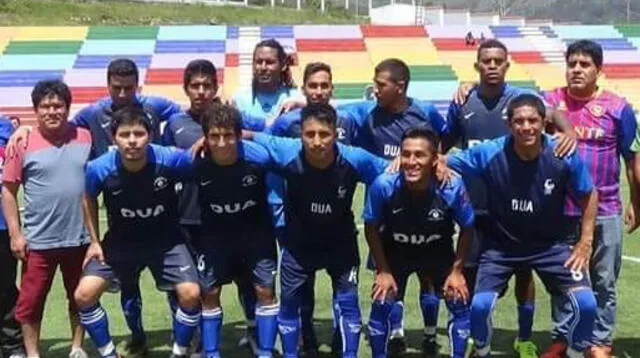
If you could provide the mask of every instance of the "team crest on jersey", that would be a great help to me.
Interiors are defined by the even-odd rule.
[[[444,213],[442,210],[435,208],[433,209],[431,209],[428,213],[428,220],[431,221],[440,221],[444,219]]]
[[[169,183],[168,179],[164,177],[160,176],[161,177],[157,177],[154,181],[154,190],[157,191],[164,189]]]
[[[343,186],[339,186],[337,190],[337,197],[340,199],[344,199],[346,197],[347,191]]]
[[[338,127],[337,129],[336,127],[337,137],[340,140],[344,140],[346,137],[346,133],[345,129]]]
[[[507,112],[508,108],[505,107],[502,111],[502,119],[506,121],[508,120],[508,116]]]
[[[600,117],[604,114],[604,110],[605,111],[603,106],[596,104],[589,107],[589,109],[590,113],[596,117]]]
[[[256,176],[252,174],[247,174],[249,175],[245,175],[242,179],[242,186],[245,187],[253,186],[253,185],[257,184],[258,180],[257,176]]]
[[[544,194],[547,195],[551,195],[555,187],[555,185],[551,179],[546,179],[544,183]]]

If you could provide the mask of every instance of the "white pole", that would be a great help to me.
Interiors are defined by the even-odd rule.
[[[349,8],[349,0],[345,0],[345,9],[348,10]]]
[[[300,11],[301,9],[301,0],[297,0],[297,10]]]
[[[271,6],[272,8],[275,7],[275,0],[271,0],[270,4],[271,2]]]
[[[321,0],[321,12],[323,12],[324,14],[325,10],[325,0]]]
[[[372,0],[368,0],[368,12],[370,18],[371,16],[372,4]]]

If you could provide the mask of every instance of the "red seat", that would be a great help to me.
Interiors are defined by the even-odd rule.
[[[428,35],[425,28],[421,26],[390,26],[362,25],[361,28],[362,32],[365,37],[424,37]]]
[[[296,45],[298,52],[307,51],[305,52],[334,51],[366,51],[366,48],[363,39],[296,39]]]

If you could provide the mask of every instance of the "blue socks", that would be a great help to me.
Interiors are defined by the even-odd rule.
[[[202,311],[201,332],[202,337],[201,342],[202,342],[204,358],[216,358],[220,357],[219,347],[220,349],[220,338],[223,320],[223,313],[222,308],[219,307],[214,309],[206,309]]]
[[[177,355],[186,355],[194,334],[200,322],[201,313],[199,308],[193,309],[189,309],[182,307],[178,307],[175,316],[173,324],[174,338],[173,353]]]
[[[532,330],[534,314],[535,307],[535,303],[532,301],[527,301],[522,303],[518,303],[518,319],[519,329],[518,338],[521,340],[530,340],[532,336]]]
[[[104,310],[98,303],[90,307],[79,310],[80,320],[82,324],[90,336],[99,351],[101,357],[108,358],[113,358],[117,357],[116,349],[109,332],[108,319]]]
[[[381,302],[377,300],[372,303],[372,306],[368,325],[369,335],[369,341],[371,348],[373,358],[387,358],[387,345],[390,334],[391,326],[390,317],[391,317],[395,302]]]
[[[480,357],[488,357],[490,354],[490,347],[492,331],[492,327],[491,316],[498,297],[498,292],[476,292],[473,298],[471,308],[471,335],[474,340],[476,348],[476,354]]]
[[[404,337],[404,323],[403,319],[404,313],[404,306],[402,300],[392,301],[390,309],[390,314],[388,318],[390,325],[390,333],[391,337]]]
[[[440,299],[435,293],[429,292],[424,292],[420,294],[420,305],[422,312],[424,324],[424,335],[429,338],[435,338],[436,334],[437,323],[439,311],[439,307]]]
[[[466,304],[461,301],[446,301],[447,307],[449,311],[448,331],[449,335],[450,345],[452,349],[451,357],[456,358],[463,358],[465,354],[466,344],[467,340],[470,335],[471,325],[471,314],[469,305]]]
[[[343,340],[343,358],[357,358],[361,328],[362,328],[361,315],[356,288],[338,291],[336,295],[336,299],[339,309],[339,326]]]
[[[277,334],[277,319],[279,311],[279,304],[277,303],[270,305],[258,305],[255,312],[256,318],[256,322],[259,350],[259,357],[272,357],[272,352],[274,347]]]
[[[582,356],[581,352],[583,352],[591,337],[596,314],[596,301],[592,290],[588,288],[584,288],[573,291],[568,294],[573,311],[571,322],[569,323],[568,342],[569,347],[567,353],[568,357],[577,356]]]

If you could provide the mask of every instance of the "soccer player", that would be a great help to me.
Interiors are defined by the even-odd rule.
[[[366,237],[377,268],[376,276],[372,290],[373,301],[369,323],[369,340],[374,358],[387,358],[387,344],[390,332],[389,317],[394,300],[403,300],[408,277],[415,273],[422,283],[426,280],[432,283],[437,292],[446,292],[446,302],[450,312],[449,328],[451,357],[464,357],[470,326],[469,295],[463,270],[465,258],[471,242],[474,212],[460,177],[453,177],[450,183],[440,184],[433,173],[438,154],[439,140],[434,132],[423,127],[409,128],[402,136],[400,159],[401,173],[380,175],[369,189],[364,213]],[[454,222],[460,226],[457,254],[453,249]],[[421,284],[423,289],[429,285]]]
[[[21,331],[19,323],[15,319],[15,308],[19,293],[16,286],[17,268],[17,260],[12,254],[10,246],[10,239],[6,224],[0,206],[0,271],[3,275],[0,275],[0,356],[11,358],[21,358],[25,356]],[[13,130],[12,120],[0,114],[0,181],[5,159],[5,145]]]
[[[87,164],[86,177],[85,210],[90,219],[88,225],[91,241],[85,260],[84,274],[74,296],[80,311],[81,321],[91,337],[102,357],[116,357],[117,353],[108,329],[107,315],[99,302],[100,297],[114,279],[118,280],[122,288],[137,286],[141,269],[148,267],[154,277],[157,287],[164,290],[173,289],[177,293],[178,306],[173,322],[174,343],[171,357],[186,357],[190,342],[200,319],[200,294],[196,266],[188,249],[180,226],[177,208],[178,197],[174,189],[175,183],[190,172],[192,165],[191,152],[149,144],[153,131],[152,124],[145,112],[136,107],[125,107],[113,113],[111,132],[118,147],[118,151],[110,151]],[[109,227],[101,243],[98,237],[98,219],[97,196],[103,192]]]
[[[446,122],[431,103],[414,99],[407,96],[407,91],[410,79],[410,72],[408,66],[402,61],[398,59],[388,59],[379,63],[375,68],[373,91],[377,102],[364,101],[346,105],[342,107],[358,122],[359,129],[356,135],[356,145],[378,156],[391,160],[397,157],[400,153],[400,145],[402,134],[409,128],[422,125],[432,128],[439,136],[446,132]],[[437,355],[436,333],[439,299],[430,283],[429,289],[422,287],[419,300],[424,322],[424,338],[422,344],[423,351],[431,355]],[[403,318],[404,310],[403,301],[396,299],[391,316],[391,340],[389,344],[389,352],[391,356],[397,356],[406,351],[406,342],[404,336]],[[373,263],[371,259],[367,264],[371,269]],[[429,282],[420,282],[424,284]]]
[[[488,232],[479,261],[475,294],[472,301],[471,330],[479,357],[490,356],[491,328],[491,315],[499,294],[511,276],[521,267],[531,268],[536,271],[551,293],[560,294],[570,299],[572,307],[570,329],[566,336],[569,343],[567,357],[581,357],[590,335],[595,315],[595,300],[589,281],[588,266],[593,238],[597,196],[586,166],[575,154],[560,159],[554,153],[557,143],[549,136],[542,134],[545,122],[545,106],[538,96],[531,94],[521,94],[510,101],[507,112],[511,135],[482,143],[448,157],[448,165],[465,176],[476,176],[482,179],[489,193],[487,208],[490,220]],[[575,234],[575,228],[564,214],[564,203],[570,193],[580,200],[581,223],[577,242],[571,247]]]
[[[199,242],[200,250],[199,268],[203,293],[202,338],[205,357],[218,357],[223,314],[220,296],[223,285],[230,283],[239,270],[252,272],[252,281],[257,297],[255,312],[259,352],[256,357],[271,357],[277,333],[277,319],[279,307],[275,297],[276,243],[267,198],[266,174],[271,167],[271,158],[265,148],[253,142],[241,140],[242,117],[236,108],[216,103],[201,115],[202,127],[205,137],[205,156],[196,159],[193,177],[198,186],[198,197],[202,218],[202,230]]]
[[[331,67],[325,63],[315,62],[306,65],[303,75],[303,84],[302,91],[308,104],[329,104],[332,97],[333,88]],[[301,319],[301,331],[303,350],[308,355],[317,355],[318,343],[313,323],[313,314],[315,302],[314,292],[315,276],[311,276],[307,281],[303,293],[300,311]],[[301,109],[295,109],[279,116],[271,127],[269,133],[273,135],[298,139],[301,135]],[[338,141],[347,145],[352,144],[358,126],[348,113],[338,108],[336,132]],[[339,332],[334,319],[334,340],[331,346],[337,349],[341,346]],[[334,318],[338,315],[334,310]],[[335,304],[331,307],[336,308]]]
[[[339,313],[338,321],[343,339],[342,356],[348,358],[357,357],[361,323],[361,316],[358,300],[357,282],[359,262],[356,227],[351,207],[354,191],[358,182],[371,184],[377,175],[382,174],[388,162],[372,155],[361,149],[342,145],[336,142],[336,112],[329,104],[309,104],[302,111],[302,139],[281,138],[258,133],[252,134],[253,140],[267,147],[275,163],[277,171],[287,180],[285,197],[286,233],[281,241],[281,303],[278,323],[285,357],[297,357],[300,319],[299,311],[302,293],[306,282],[317,270],[326,269],[331,278]]]
[[[509,125],[505,120],[508,105],[512,99],[523,93],[534,93],[533,91],[509,85],[505,81],[506,74],[510,66],[507,47],[498,40],[490,39],[478,46],[475,68],[479,75],[479,83],[468,88],[461,86],[464,90],[464,103],[460,104],[455,100],[451,102],[447,115],[449,130],[443,140],[443,152],[447,151],[458,142],[463,150],[485,141],[509,134]],[[535,287],[531,269],[525,268],[515,272],[515,292],[518,308],[518,336],[514,343],[514,348],[521,358],[537,358],[537,347],[531,339],[535,304]],[[475,239],[471,256],[467,261],[467,270],[472,277],[475,272],[487,223],[487,194],[485,185],[481,179],[474,177],[464,177],[476,214],[475,227]],[[558,145],[558,155],[564,156],[575,144],[574,131],[564,118],[554,114],[554,120],[562,129],[572,135],[561,135],[562,145]]]
[[[67,120],[72,99],[70,89],[62,82],[55,79],[36,83],[31,95],[38,125],[29,135],[29,141],[27,147],[19,146],[14,156],[7,158],[4,169],[2,193],[2,204],[10,239],[11,252],[23,262],[23,273],[15,315],[16,319],[21,325],[27,357],[39,357],[40,330],[44,305],[58,266],[60,267],[69,303],[68,307],[72,330],[71,358],[84,358],[87,354],[81,349],[84,332],[78,321],[78,311],[73,299],[73,293],[81,277],[83,260],[89,239],[84,224],[82,205],[84,182],[84,168],[91,149],[91,136],[87,130],[70,126]],[[18,190],[22,184],[24,188],[24,201],[25,205],[22,226],[18,209]]]
[[[622,223],[622,204],[620,198],[620,159],[621,155],[626,166],[626,175],[630,188],[631,202],[638,202],[637,193],[633,180],[633,153],[630,149],[637,127],[634,111],[625,99],[599,87],[597,81],[603,62],[603,48],[593,41],[583,40],[572,43],[568,48],[566,54],[566,76],[567,86],[545,93],[545,99],[556,110],[563,113],[575,128],[578,135],[578,155],[585,163],[592,177],[600,199],[597,212],[596,229],[590,274],[598,305],[593,335],[588,339],[593,345],[591,352],[593,358],[611,357],[611,350],[616,311],[616,282],[619,275],[621,264],[623,228]],[[569,328],[567,320],[568,314],[568,303],[559,296],[554,296],[553,301],[555,328],[553,334],[555,340],[545,357],[557,357],[567,345],[561,340]],[[571,197],[567,202],[566,213],[577,223],[581,214],[578,205]],[[634,217],[640,214],[634,211],[634,205],[626,207],[625,220],[629,226],[635,221]]]

